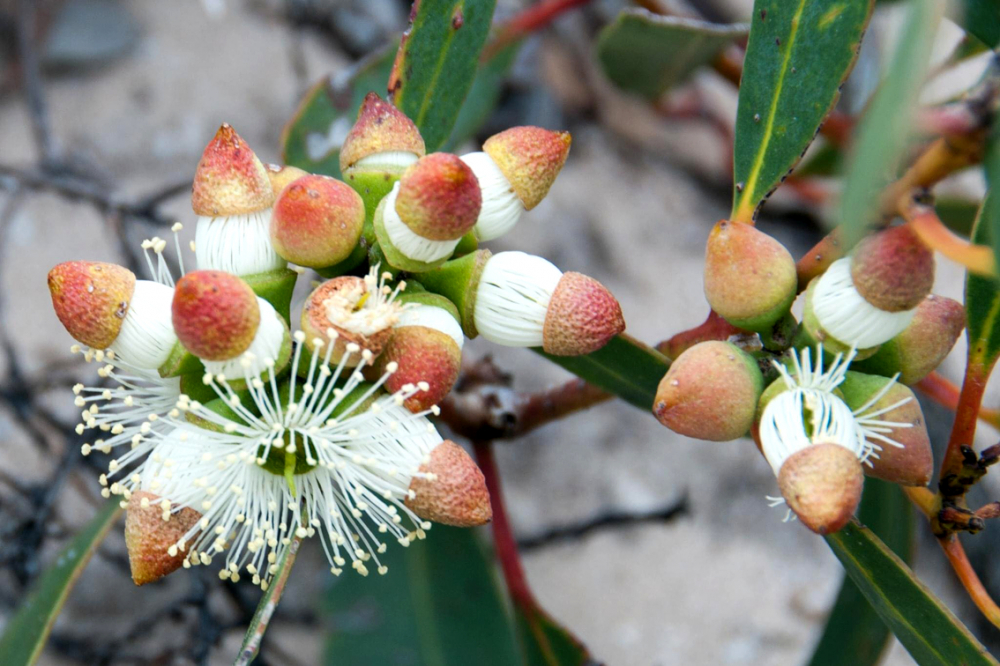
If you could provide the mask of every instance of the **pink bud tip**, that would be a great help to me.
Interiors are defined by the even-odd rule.
[[[204,151],[195,173],[192,192],[192,208],[198,216],[216,217],[247,214],[269,208],[275,200],[270,179],[264,166],[245,142],[228,123],[224,123]]]
[[[597,280],[576,272],[566,272],[559,280],[550,300],[543,326],[543,348],[547,353],[560,356],[569,356],[587,354],[601,348],[612,338],[625,330],[625,324],[619,303],[611,293]]]
[[[472,527],[485,524],[492,519],[492,510],[484,476],[478,467],[465,450],[450,440],[445,440],[431,451],[428,461],[420,466],[419,471],[433,476],[427,477],[415,476],[408,487],[415,495],[404,503],[421,518],[448,525],[460,527]]]
[[[567,159],[572,140],[569,132],[556,132],[533,126],[521,126],[508,129],[489,138],[483,145],[483,150],[492,158],[509,182],[526,209],[530,210],[539,204],[547,194]]]
[[[852,451],[833,443],[820,443],[803,449],[791,455],[784,463],[779,471],[778,480],[779,489],[789,507],[809,530],[822,535],[832,534],[846,525],[856,509],[860,501],[864,477],[860,462]]]
[[[364,157],[385,152],[406,152],[415,154],[419,157],[424,155],[426,151],[423,139],[414,123],[393,105],[383,100],[374,92],[368,92],[359,111],[357,121],[348,134],[344,141],[339,155],[341,172],[345,171]]]
[[[428,390],[417,392],[403,404],[413,412],[421,412],[440,402],[450,391],[457,380],[461,364],[461,351],[455,341],[448,334],[429,327],[413,325],[396,328],[391,339],[378,360],[378,368],[381,373],[389,362],[396,362],[399,368],[386,380],[385,387],[390,392],[398,391],[408,384],[416,385],[424,381],[429,386]]]
[[[200,270],[188,273],[177,282],[172,305],[172,322],[179,340],[186,349],[203,360],[222,361],[237,357],[249,348],[255,336],[260,323],[260,310],[256,295],[248,284],[238,277],[221,271]]]
[[[730,343],[718,341],[706,341],[693,346],[679,356],[660,382],[654,403],[654,414],[661,423],[679,434],[699,439],[713,441],[729,441],[745,435],[752,426],[759,398],[763,389],[763,378],[755,359]]]
[[[359,241],[365,218],[364,202],[358,193],[341,181],[322,175],[307,175],[296,180],[285,187],[276,201],[271,219],[270,234],[273,246],[282,258],[299,265],[315,268],[331,266],[347,258]]]
[[[126,268],[111,263],[72,261],[57,265],[48,273],[48,284],[54,309],[60,321],[73,338],[85,345],[98,349],[104,349],[111,345],[117,337],[130,304],[136,283],[135,275]]]
[[[471,230],[478,218],[482,202],[482,197],[478,182],[470,167],[457,156],[446,153],[434,153],[422,158],[408,168],[402,176],[395,206],[396,211],[402,221],[415,233],[426,239],[441,241],[459,239]]]
[[[911,311],[929,294],[934,282],[934,254],[919,238],[907,224],[882,230],[864,239],[855,249],[851,263],[851,276],[855,287],[864,299],[880,310],[891,312]]]
[[[125,538],[132,577],[135,584],[140,585],[156,581],[181,567],[186,553],[179,550],[173,556],[169,552],[201,518],[201,514],[191,508],[183,508],[177,513],[168,514],[168,521],[163,519],[164,512],[159,497],[146,491],[138,491],[131,496],[126,515]],[[143,507],[143,500],[147,500],[147,506]]]

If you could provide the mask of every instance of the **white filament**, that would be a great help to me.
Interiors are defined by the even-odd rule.
[[[395,327],[398,328],[406,326],[421,326],[434,329],[446,334],[454,340],[460,351],[463,347],[465,338],[461,327],[454,317],[446,310],[439,307],[423,304],[415,304],[403,310]]]
[[[267,367],[267,361],[278,359],[285,336],[286,326],[271,304],[267,301],[259,297],[257,298],[260,314],[260,323],[250,347],[241,355],[224,361],[202,360],[206,372],[234,377],[243,375],[245,363],[249,363],[249,371],[252,376],[263,373]]]
[[[478,240],[487,241],[503,236],[511,230],[518,222],[525,209],[510,183],[491,157],[486,152],[474,152],[460,157],[469,166],[477,178],[482,194],[482,206],[474,231]]]
[[[418,156],[414,153],[406,151],[387,151],[385,152],[375,153],[362,158],[353,164],[351,168],[361,167],[372,169],[404,169],[414,163],[418,160]]]
[[[270,241],[270,224],[272,209],[267,209],[243,215],[214,218],[199,216],[196,230],[195,247],[198,268],[223,271],[239,276],[253,275],[287,267],[287,262],[278,255]]]
[[[396,211],[395,205],[400,186],[397,182],[382,204],[384,228],[392,245],[405,256],[413,260],[430,263],[450,256],[461,239],[442,241],[426,239],[413,232],[401,219]]]
[[[851,275],[851,258],[843,258],[833,263],[818,280],[812,298],[812,308],[819,324],[825,332],[844,345],[862,349],[874,347],[888,341],[900,333],[909,325],[915,314],[915,309],[902,312],[888,312],[877,308],[862,297],[855,287]]]
[[[562,272],[550,262],[540,257],[516,251],[496,253],[486,263],[479,284],[475,302],[474,319],[476,328],[483,337],[497,344],[516,347],[534,347],[542,345],[544,323],[550,299],[562,276]]]
[[[148,370],[156,370],[166,362],[178,340],[173,328],[171,311],[174,292],[172,288],[158,282],[138,280],[129,306],[118,336],[110,348],[122,359],[133,367]]]

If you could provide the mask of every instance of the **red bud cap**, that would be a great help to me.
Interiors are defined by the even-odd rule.
[[[910,389],[886,377],[849,371],[840,387],[846,403],[856,412],[859,424],[870,431],[865,434],[871,443],[880,446],[881,450],[873,453],[864,469],[866,474],[891,482],[909,486],[925,486],[930,482],[933,471],[933,454],[920,404]],[[873,437],[874,427],[878,427],[877,434],[882,437]]]
[[[269,208],[274,202],[274,194],[267,170],[251,149],[228,123],[224,123],[204,151],[195,173],[192,192],[192,207],[197,216],[218,217],[247,214]]]
[[[559,356],[572,356],[590,353],[603,347],[612,338],[625,330],[625,324],[619,302],[598,280],[576,272],[567,272],[562,275],[550,299],[543,326],[543,348],[547,353]]]
[[[567,159],[572,140],[569,132],[556,132],[533,126],[521,126],[508,129],[489,138],[483,145],[483,151],[491,157],[509,182],[526,209],[530,210],[539,204],[547,194]]]
[[[457,240],[469,232],[476,223],[482,204],[482,197],[478,182],[470,167],[457,156],[446,153],[434,153],[422,158],[408,168],[401,178],[395,204],[395,209],[401,220],[416,234],[426,239],[440,241]]]
[[[890,376],[899,373],[899,382],[909,385],[916,384],[939,366],[954,346],[965,326],[965,311],[962,304],[950,298],[930,294],[918,306],[911,322],[902,332],[880,347],[877,354],[857,366],[860,371]]]
[[[402,326],[395,329],[391,339],[378,359],[377,368],[380,372],[385,372],[387,364],[395,362],[398,368],[385,381],[385,389],[391,393],[401,390],[407,384],[418,385],[424,381],[428,388],[419,391],[405,401],[404,405],[411,411],[417,413],[430,408],[443,400],[457,381],[461,366],[461,350],[450,335],[438,330],[423,326]]]
[[[209,361],[222,361],[235,358],[247,350],[253,341],[260,323],[260,308],[255,294],[249,285],[238,277],[221,271],[199,270],[185,274],[177,283],[172,303],[172,320],[177,337],[185,348],[199,358]]]
[[[270,226],[270,237],[275,250],[283,259],[302,266],[320,268],[334,265],[346,259],[352,252],[360,238],[365,219],[365,207],[361,196],[345,183],[326,176],[305,175],[286,186],[275,203]]]
[[[484,476],[476,464],[462,448],[450,440],[445,440],[430,452],[428,461],[421,465],[419,470],[424,476],[415,476],[408,487],[414,495],[405,501],[406,506],[423,519],[459,527],[472,527],[485,524],[492,519],[492,510]]]
[[[721,220],[714,227],[707,242],[704,281],[705,295],[713,310],[736,327],[759,332],[768,330],[787,313],[797,291],[797,277],[794,259],[781,243],[748,224],[733,221]]]
[[[745,435],[751,428],[763,387],[763,378],[755,359],[729,342],[707,341],[693,346],[679,356],[660,382],[654,403],[654,414],[661,423],[677,433],[698,439],[713,441],[730,441]]]
[[[54,308],[58,318],[72,337],[82,344],[98,349],[104,349],[110,346],[118,336],[132,298],[136,282],[135,274],[125,268],[111,263],[72,261],[57,265],[48,273],[48,284]]]
[[[271,183],[273,195],[277,198],[281,192],[287,185],[304,176],[310,175],[305,171],[297,167],[286,165],[267,164],[266,169],[268,177]]]
[[[393,105],[383,100],[375,92],[368,92],[359,111],[357,121],[348,134],[342,145],[339,157],[341,172],[345,171],[360,160],[374,154],[390,152],[409,152],[421,157],[426,153],[424,142],[416,126],[409,118]]]
[[[201,513],[189,508],[182,508],[178,513],[171,513],[169,508],[164,508],[163,500],[156,495],[145,491],[138,491],[131,496],[126,515],[125,538],[132,577],[137,586],[156,581],[181,567],[186,554],[176,545],[201,518]]]
[[[907,224],[882,230],[862,240],[854,251],[851,262],[851,276],[855,287],[864,299],[879,309],[890,312],[912,311],[929,294],[934,282],[934,260],[933,253]]]
[[[830,443],[819,443],[800,450],[789,457],[782,466],[778,475],[779,489],[789,507],[809,529],[821,535],[833,534],[846,525],[855,511],[860,501],[864,477],[861,464],[853,452],[838,444]]]

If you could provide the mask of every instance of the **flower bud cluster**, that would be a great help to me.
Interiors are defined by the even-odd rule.
[[[541,348],[552,355],[577,355],[595,351],[625,329],[621,309],[612,294],[596,280],[523,252],[492,253],[476,245],[507,232],[547,194],[569,154],[569,134],[521,126],[496,135],[470,156],[427,152],[416,126],[393,106],[370,93],[340,152],[343,181],[290,166],[265,166],[229,124],[220,127],[195,168],[192,193],[197,269],[185,273],[177,239],[181,275],[176,280],[162,253],[167,243],[157,237],[142,244],[153,279],[141,280],[122,266],[82,261],[62,263],[48,274],[53,307],[87,362],[98,362],[102,386],[75,386],[75,404],[82,409],[78,433],[94,433],[82,451],[110,457],[101,492],[128,509],[126,536],[135,583],[151,582],[176,569],[226,559],[220,577],[236,581],[244,574],[265,588],[292,539],[319,536],[336,575],[348,564],[359,573],[386,572],[379,559],[390,537],[404,546],[423,538],[432,521],[461,526],[481,525],[492,517],[483,474],[462,448],[441,438],[430,419],[459,377],[464,339],[478,335],[503,345]],[[309,267],[321,275],[295,319],[289,307],[296,278]]]

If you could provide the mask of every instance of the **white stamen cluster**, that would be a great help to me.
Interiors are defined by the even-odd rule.
[[[542,345],[544,323],[550,299],[563,275],[561,271],[550,262],[540,257],[517,251],[494,254],[487,262],[483,270],[477,290],[474,313],[475,326],[483,337],[497,344],[518,347],[534,347]]]
[[[855,355],[853,351],[846,355],[838,354],[824,373],[822,345],[816,351],[816,366],[814,370],[809,349],[798,352],[791,350],[793,367],[791,372],[783,365],[775,363],[787,390],[774,397],[766,406],[760,422],[760,440],[764,454],[776,476],[784,463],[791,455],[811,445],[831,443],[847,448],[863,463],[871,464],[869,459],[876,456],[883,447],[877,442],[901,448],[903,447],[888,436],[894,428],[909,427],[913,424],[879,420],[878,417],[906,403],[908,398],[888,407],[869,413],[870,408],[890,390],[895,379],[891,380],[866,403],[854,411],[833,391],[843,382],[850,363]]]
[[[369,155],[358,160],[352,167],[359,167],[371,169],[404,169],[414,163],[418,160],[418,155],[414,153],[406,151],[386,151]]]
[[[293,537],[320,536],[334,574],[339,575],[347,563],[364,576],[371,561],[381,575],[388,570],[378,559],[391,537],[405,547],[431,526],[405,506],[413,477],[430,478],[419,469],[442,439],[425,415],[437,408],[413,415],[401,405],[424,386],[407,385],[393,394],[373,399],[396,366],[390,363],[385,374],[373,385],[364,385],[361,372],[350,367],[353,354],[370,363],[372,356],[353,342],[334,369],[329,365],[335,344],[312,340],[313,354],[303,362],[304,333],[298,331],[288,388],[280,390],[273,374],[263,378],[244,371],[249,397],[239,398],[222,375],[208,378],[209,384],[231,412],[228,417],[181,394],[176,404],[181,414],[164,419],[170,428],[153,430],[151,455],[142,461],[143,451],[129,451],[111,463],[112,476],[121,476],[111,489],[127,500],[140,489],[157,495],[166,521],[186,506],[201,513],[200,521],[168,549],[172,556],[184,552],[184,566],[207,564],[224,551],[223,579],[238,580],[243,569],[264,588]],[[299,379],[299,364],[309,363],[303,379]],[[283,465],[284,474],[266,466]],[[308,471],[294,469],[304,463]]]
[[[916,311],[890,312],[879,309],[867,301],[855,288],[851,275],[851,258],[844,258],[834,262],[818,280],[812,298],[812,308],[818,322],[825,332],[846,346],[862,349],[874,347],[888,341],[903,331],[913,319]]]
[[[195,248],[198,268],[223,271],[240,276],[259,274],[287,267],[287,262],[278,255],[270,241],[270,224],[272,208],[246,214],[215,218],[200,216],[196,227]]]
[[[460,325],[448,311],[439,307],[423,304],[413,304],[409,307],[406,307],[401,313],[395,328],[410,326],[420,326],[430,328],[444,333],[453,339],[460,350],[464,347],[464,334]]]
[[[469,166],[477,178],[482,194],[482,205],[474,231],[478,240],[487,241],[503,236],[515,227],[526,209],[506,177],[499,168],[491,156],[484,152],[473,152],[459,158]]]
[[[347,332],[363,336],[370,336],[396,325],[402,312],[406,307],[397,300],[398,295],[407,287],[405,281],[400,281],[394,290],[385,283],[393,278],[390,272],[378,273],[379,266],[375,265],[363,279],[363,283],[339,289],[321,303],[329,323]]]
[[[121,358],[134,367],[146,370],[155,370],[166,362],[178,340],[173,328],[171,313],[171,305],[173,297],[173,288],[160,283],[146,280],[137,280],[131,300],[117,337],[110,347]]]
[[[415,233],[404,223],[396,211],[395,205],[400,186],[398,181],[381,205],[383,224],[389,240],[396,249],[410,259],[429,263],[451,256],[461,239],[442,241],[427,239]]]
[[[241,376],[245,370],[255,377],[267,371],[266,359],[277,359],[285,339],[286,328],[282,319],[271,304],[263,298],[257,297],[260,315],[260,323],[250,347],[239,357],[222,361],[201,360],[207,373],[214,374],[221,374],[225,376]]]

